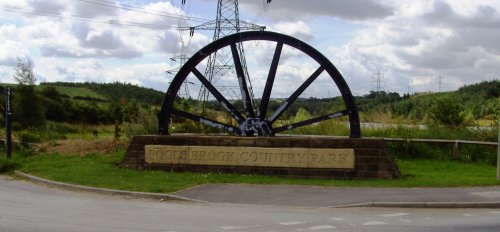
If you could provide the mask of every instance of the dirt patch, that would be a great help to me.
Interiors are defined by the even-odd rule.
[[[90,140],[78,139],[69,139],[67,140],[59,140],[53,141],[38,145],[35,151],[39,153],[53,153],[66,154],[79,155],[81,156],[89,154],[106,154],[115,151],[119,149],[126,149],[129,143],[129,140],[123,139],[115,141],[114,139],[94,139]]]

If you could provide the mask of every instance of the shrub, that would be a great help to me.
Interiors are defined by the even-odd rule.
[[[46,122],[43,105],[42,106],[40,98],[35,91],[34,86],[30,85],[19,85],[14,91],[13,109],[15,117],[13,117],[13,120],[19,123],[22,128],[38,128],[44,126]]]
[[[137,117],[130,122],[124,123],[123,127],[125,133],[129,138],[135,135],[144,134],[157,134],[158,122],[157,113],[155,110],[143,108],[139,108],[137,115]]]
[[[18,163],[10,159],[7,159],[3,157],[0,157],[0,173],[5,173],[13,170],[17,168],[19,165]]]
[[[437,124],[452,127],[456,127],[464,125],[466,121],[466,115],[464,112],[464,108],[462,104],[455,100],[450,97],[442,98],[438,99],[432,103],[432,105],[429,110],[429,116],[432,121]]]
[[[41,138],[40,134],[30,131],[24,131],[17,134],[21,143],[39,143],[42,141]]]

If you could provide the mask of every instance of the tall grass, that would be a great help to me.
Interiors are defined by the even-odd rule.
[[[496,142],[498,134],[496,127],[486,128],[464,127],[446,127],[434,125],[425,127],[408,125],[402,123],[386,125],[372,124],[362,127],[362,137],[369,137],[387,138],[428,139],[465,140],[476,141],[485,141]],[[453,153],[454,149],[453,144],[442,144],[418,142],[413,142],[409,144],[404,141],[398,142],[388,142],[388,146],[392,153],[399,159],[422,159],[445,160],[457,160],[463,162],[485,163],[486,164],[495,165],[497,157],[495,146],[486,146],[470,144],[460,144],[458,157]],[[313,125],[302,127],[287,131],[287,134],[345,136],[349,136],[349,130],[348,123],[337,120],[329,120]]]
[[[132,122],[128,122],[123,124],[123,129],[126,136],[130,138],[136,135],[152,134],[156,134],[158,130],[158,119],[155,111],[151,109],[140,108],[136,118]]]

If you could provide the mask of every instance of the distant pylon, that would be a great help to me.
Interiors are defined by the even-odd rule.
[[[384,73],[380,72],[380,70],[374,74],[374,78],[372,82],[373,83],[375,83],[375,92],[379,93],[381,92],[383,88],[382,89],[382,84],[385,83],[384,78]]]
[[[182,30],[179,30],[178,39],[178,44],[180,44],[180,47],[178,47],[173,57],[169,58],[172,64],[176,65],[176,68],[170,69],[165,72],[169,75],[175,75],[180,69],[188,60],[188,49],[190,45],[192,37],[183,36]],[[183,86],[183,91],[179,93],[179,97],[183,97],[187,99],[191,98],[189,88],[189,84],[193,85],[195,83],[185,80]],[[179,17],[177,23],[178,28],[188,25],[187,22],[186,17]],[[184,16],[184,12],[186,12],[185,4],[185,0],[182,0],[182,5],[180,6],[181,10],[181,15]]]
[[[442,83],[443,85],[442,81],[442,77],[440,74],[438,77],[438,92],[442,92]]]

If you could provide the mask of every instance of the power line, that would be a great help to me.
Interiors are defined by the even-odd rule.
[[[72,15],[66,16],[53,12],[49,12],[37,10],[29,11],[21,11],[20,9],[4,7],[0,7],[2,10],[10,12],[23,14],[30,15],[42,16],[58,18],[63,19],[69,19],[93,23],[99,23],[120,26],[129,26],[145,28],[154,29],[169,30],[174,29],[178,28],[173,26],[168,26],[153,24],[133,22],[122,21],[113,19],[109,20],[98,20],[86,17],[76,16]]]
[[[189,21],[205,22],[210,20],[197,17],[183,15],[181,14],[177,14],[160,11],[152,10],[147,10],[143,8],[125,4],[122,4],[116,5],[115,2],[107,1],[84,0],[75,0],[77,1],[84,2],[89,4],[93,4],[105,6],[119,9],[138,12],[146,14],[154,15],[158,16],[176,18],[182,18]]]
[[[167,70],[166,73],[174,75],[178,72],[188,59],[187,55],[189,47],[191,43],[192,38],[191,36],[187,37],[188,41],[186,42],[183,37],[182,31],[180,29],[177,37],[176,44],[180,44],[175,51],[174,56],[170,58],[171,61],[177,63],[177,67],[173,69]],[[184,88],[183,87],[184,94],[180,93],[177,95],[186,97],[186,99],[192,97],[190,96],[189,85],[193,85],[194,83],[189,81],[186,79],[183,84]],[[180,6],[181,12],[189,13],[190,7],[190,1],[186,7],[184,0]],[[178,19],[177,24],[178,28],[179,28],[187,24],[186,20],[182,17]]]

